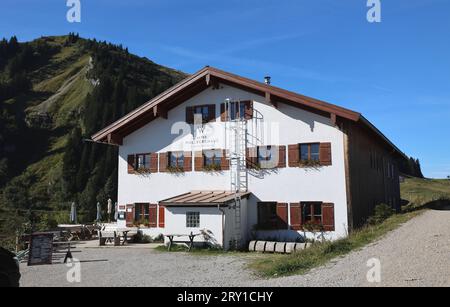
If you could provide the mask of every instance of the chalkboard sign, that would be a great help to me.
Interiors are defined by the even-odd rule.
[[[39,265],[52,264],[53,242],[53,233],[34,233],[31,237],[29,249],[29,253],[28,266]]]

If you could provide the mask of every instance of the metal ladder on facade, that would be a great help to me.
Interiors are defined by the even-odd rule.
[[[227,116],[226,127],[227,134],[225,139],[228,140],[228,144],[227,149],[230,168],[230,173],[231,191],[235,193],[234,201],[235,217],[235,236],[234,243],[236,249],[239,249],[241,244],[241,232],[242,214],[241,205],[242,201],[240,193],[248,191],[248,175],[246,162],[247,142],[247,122],[244,116],[240,115],[241,105],[240,101],[234,102],[229,99],[225,100],[225,108]]]

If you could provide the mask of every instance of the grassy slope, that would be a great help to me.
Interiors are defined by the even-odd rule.
[[[372,226],[368,226],[352,233],[348,238],[333,242],[329,242],[322,244],[318,244],[307,250],[290,255],[269,255],[254,260],[249,266],[263,277],[274,277],[307,273],[311,269],[325,264],[334,258],[346,255],[352,251],[359,249],[375,241],[380,239],[389,232],[397,228],[424,211],[419,208],[435,200],[444,198],[450,199],[450,180],[431,180],[412,178],[408,178],[405,182],[401,184],[401,193],[403,199],[410,201],[410,205],[404,209],[418,209],[408,212],[395,215],[380,224]]]
[[[29,188],[33,195],[37,190],[44,190],[48,188],[49,182],[56,182],[61,175],[63,152],[67,139],[66,129],[57,129],[63,127],[71,127],[74,123],[74,117],[69,116],[82,106],[87,95],[93,88],[85,78],[85,74],[90,58],[88,54],[81,54],[76,46],[64,47],[43,66],[29,73],[33,84],[33,91],[25,97],[12,98],[10,103],[15,104],[17,109],[23,111],[28,119],[33,117],[40,113],[48,113],[53,119],[54,125],[47,130],[48,140],[48,149],[41,153],[37,161],[29,165],[20,176],[24,178],[36,178],[35,183]],[[61,37],[44,38],[54,44],[62,46],[65,38]],[[75,76],[73,82],[64,88],[67,84],[67,80]],[[64,89],[63,94],[57,95],[62,88]]]
[[[410,202],[409,207],[419,207],[424,205],[430,202],[441,199],[450,199],[450,180],[425,179],[413,178],[407,178],[404,183],[401,184],[401,198]]]

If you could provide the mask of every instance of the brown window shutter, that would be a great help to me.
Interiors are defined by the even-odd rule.
[[[290,221],[291,229],[297,231],[302,230],[302,212],[300,203],[291,203],[290,206]]]
[[[150,172],[153,173],[157,173],[158,171],[158,154],[156,153],[152,153],[150,156]]]
[[[204,161],[203,152],[201,151],[197,151],[195,152],[194,161],[194,167],[195,171],[203,171],[204,167]]]
[[[283,229],[287,229],[288,227],[288,204],[286,203],[278,203],[277,206],[277,210],[276,208],[278,219],[278,227],[276,228]]]
[[[299,165],[300,159],[300,145],[298,144],[294,144],[296,145],[289,145],[288,148],[288,153],[289,167],[296,167]]]
[[[152,228],[156,228],[157,226],[157,205],[155,204],[149,204],[149,227]]]
[[[160,205],[159,208],[159,228],[165,228],[165,207]]]
[[[320,164],[323,166],[331,166],[332,164],[332,160],[331,143],[320,143],[320,150],[319,154]]]
[[[226,150],[222,150],[221,165],[221,170],[228,170],[230,169],[229,164],[229,160],[227,160],[226,154]]]
[[[159,156],[159,171],[162,172],[167,172],[168,162],[168,154],[167,152],[165,153],[160,153]]]
[[[224,122],[226,122],[227,118],[227,113],[225,109],[225,105],[223,102],[220,106],[221,117],[221,121]]]
[[[184,172],[191,172],[192,170],[192,152],[184,152]]]
[[[126,208],[126,226],[128,227],[132,227],[135,219],[135,212],[134,205],[127,205]]]
[[[286,146],[278,146],[278,168],[285,168],[286,166]]]
[[[194,108],[192,107],[186,107],[186,122],[189,124],[193,124],[194,122]]]
[[[335,223],[334,208],[334,204],[332,203],[323,203],[322,206],[322,222],[324,229],[324,231],[335,231]]]
[[[214,104],[210,105],[208,105],[208,109],[209,117],[208,122],[215,122],[216,120],[216,105]]]
[[[134,174],[135,172],[136,165],[135,160],[135,155],[128,155],[127,159],[128,167],[128,174]]]
[[[254,169],[256,168],[258,164],[257,150],[256,146],[255,148],[247,148],[246,151],[246,156],[247,168],[250,169]]]
[[[247,120],[251,120],[253,117],[253,101],[243,101],[245,102],[240,102],[245,104],[245,119]]]

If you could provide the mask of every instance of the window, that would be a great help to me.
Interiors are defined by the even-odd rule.
[[[322,224],[322,203],[320,202],[302,202],[301,205],[303,214],[302,215],[302,224],[318,224],[318,225]]]
[[[253,105],[251,101],[233,101],[235,102],[231,102],[228,104],[222,104],[221,107],[221,113],[222,121],[224,121],[228,120],[227,114],[229,114],[229,116],[231,120],[242,119],[242,120],[247,119],[252,119],[253,115]]]
[[[136,164],[137,170],[146,170],[150,169],[150,154],[139,154],[137,155],[136,156]]]
[[[262,147],[258,147],[258,160],[259,162],[266,161],[272,161],[272,146],[260,146]]]
[[[200,213],[198,212],[187,212],[186,215],[186,227],[189,228],[199,228],[200,226]]]
[[[215,105],[213,104],[211,105],[205,105],[189,107],[186,108],[186,122],[189,124],[195,124],[195,118],[200,117],[203,124],[207,123],[211,121],[215,121],[216,114],[215,113]]]
[[[170,152],[169,155],[169,159],[168,163],[169,167],[174,168],[184,168],[184,153],[182,152]]]
[[[149,204],[135,204],[135,221],[140,222],[142,222],[142,224],[145,224],[149,222],[149,216],[150,218],[149,209]]]
[[[260,202],[262,203],[258,203],[258,226],[263,229],[276,229],[278,225],[277,204],[276,202]]]
[[[201,115],[202,119],[202,123],[205,123],[209,121],[210,119],[210,112],[209,106],[198,106],[194,107],[194,121],[196,117]]]
[[[219,167],[221,166],[222,156],[222,151],[220,150],[207,150],[203,152],[204,158],[204,166],[211,167]]]
[[[314,143],[310,144],[300,144],[300,160],[303,161],[315,161],[319,162],[320,158],[319,160],[320,144],[318,143]]]
[[[239,119],[237,118],[243,119],[245,118],[246,108],[246,103],[232,102],[230,105],[230,116],[232,120]]]

